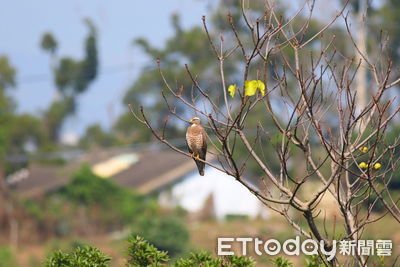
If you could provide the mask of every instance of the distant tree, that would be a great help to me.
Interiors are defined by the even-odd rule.
[[[7,57],[3,55],[1,56],[0,57],[0,87],[3,91],[7,88],[14,87],[15,85],[15,78],[16,70],[10,64],[8,57]]]
[[[15,78],[16,71],[10,64],[8,58],[4,56],[0,56],[0,123],[2,127],[0,127],[0,160],[2,163],[3,172],[8,173],[9,170],[4,165],[5,156],[17,154],[25,152],[25,145],[30,141],[37,145],[43,143],[44,139],[44,133],[42,128],[40,119],[32,115],[24,114],[15,114],[16,102],[9,96],[8,91],[16,85]]]
[[[61,128],[68,116],[74,113],[77,107],[77,99],[80,94],[86,91],[90,84],[94,81],[97,76],[98,70],[97,31],[93,23],[87,19],[85,23],[89,31],[84,44],[84,59],[78,60],[68,57],[64,57],[56,61],[54,56],[57,49],[57,43],[52,35],[48,33],[44,34],[42,38],[41,46],[44,51],[49,52],[52,56],[52,70],[54,75],[54,79],[57,90],[60,97],[56,99],[44,113],[44,122],[48,140],[55,145],[58,140]]]
[[[14,109],[14,104],[11,98],[7,95],[7,90],[15,86],[15,75],[16,71],[10,64],[8,58],[4,56],[0,56],[0,123],[3,127],[0,127],[0,177],[4,178],[3,177],[5,171],[4,166],[4,162],[6,153],[9,147],[8,135]]]
[[[387,67],[391,66],[393,73],[399,74],[398,68],[400,61],[400,39],[399,35],[400,31],[396,23],[398,13],[400,10],[400,0],[385,0],[381,1],[373,0],[350,0],[349,3],[352,16],[347,19],[351,19],[353,37],[356,47],[351,43],[346,42],[348,47],[354,50],[352,53],[355,57],[355,60],[361,65],[357,70],[355,82],[357,87],[357,92],[356,99],[359,110],[366,105],[370,98],[370,85],[373,81],[374,77],[368,74],[367,69],[370,67],[367,61],[375,60],[382,67]],[[342,0],[338,2],[344,4],[348,1]],[[390,57],[390,61],[384,60]]]
[[[12,126],[9,130],[9,141],[10,147],[8,153],[10,155],[17,155],[24,154],[30,151],[26,151],[27,145],[32,144],[34,149],[37,147],[42,145],[45,141],[44,131],[42,127],[42,121],[38,117],[28,114],[22,114],[20,115],[14,115],[13,120]]]
[[[184,252],[187,247],[189,243],[189,235],[188,231],[185,226],[180,219],[174,216],[168,216],[160,214],[151,214],[140,217],[134,224],[133,227],[133,235],[139,235],[143,237],[159,249],[165,251],[167,251],[170,255],[175,256],[180,254]]]
[[[370,18],[370,22],[368,26],[370,26],[370,34],[375,36],[375,38],[382,41],[383,46],[375,46],[379,49],[384,50],[394,63],[397,68],[400,62],[400,29],[398,26],[398,15],[400,11],[400,0],[385,0],[383,1],[374,1],[371,3],[379,4],[378,8],[372,9],[371,7]]]
[[[165,46],[161,48],[157,48],[146,40],[142,38],[135,39],[133,44],[141,48],[148,58],[162,60],[162,64],[166,70],[164,74],[166,79],[179,82],[185,90],[176,92],[183,95],[181,96],[196,100],[201,94],[194,90],[187,89],[192,88],[192,81],[187,75],[188,70],[180,68],[181,64],[186,64],[190,65],[190,70],[194,71],[204,78],[200,81],[200,86],[204,88],[213,88],[221,83],[218,77],[214,75],[219,69],[219,65],[214,63],[212,51],[208,45],[207,36],[199,25],[186,30],[182,28],[179,16],[175,14],[171,17],[171,21],[174,31],[174,35],[165,42]],[[187,115],[187,108],[174,98],[168,91],[164,91],[163,95],[158,94],[159,90],[164,84],[154,61],[144,67],[141,71],[139,78],[135,80],[123,98],[124,105],[133,104],[136,106],[143,105],[149,113],[154,124],[161,126],[170,118],[164,114],[168,114],[168,107],[164,106],[165,101],[169,101],[170,107],[178,116]],[[129,117],[129,111],[127,108],[126,111],[117,122],[114,128],[117,132],[123,131],[125,134],[129,131],[136,141],[149,140],[149,135],[142,131]],[[180,130],[179,125],[172,123],[166,129],[166,135],[176,136]],[[235,62],[226,62],[226,67],[225,72],[230,74],[236,70]],[[220,90],[213,90],[214,97],[221,97]]]
[[[43,122],[45,131],[46,132],[46,136],[48,143],[53,144],[57,141],[63,124],[66,118],[75,111],[76,108],[75,97],[66,96],[61,99],[56,100],[50,104],[49,108],[43,114],[44,118]]]
[[[7,162],[8,156],[13,152],[22,150],[24,144],[17,142],[22,139],[29,138],[36,129],[31,129],[32,133],[24,130],[22,132],[19,123],[26,118],[23,116],[19,116],[14,113],[15,105],[14,101],[9,96],[7,91],[11,88],[15,86],[15,77],[16,71],[11,65],[7,57],[5,56],[0,56],[0,140],[0,201],[2,204],[0,208],[0,231],[4,236],[8,235],[10,246],[14,249],[16,249],[18,242],[18,227],[17,216],[21,210],[8,187],[7,183],[5,179],[7,174],[14,169]]]
[[[109,147],[117,144],[117,142],[116,137],[109,133],[104,131],[100,125],[98,124],[94,124],[89,126],[88,126],[84,135],[80,140],[79,145],[84,148],[101,147]]]
[[[143,200],[141,196],[129,189],[121,187],[110,179],[100,177],[93,173],[91,169],[88,165],[82,165],[80,169],[72,175],[70,182],[58,190],[54,195],[63,197],[67,202],[82,208],[87,211],[83,215],[89,218],[93,215],[89,211],[99,209],[106,211],[100,214],[101,221],[98,222],[99,226],[101,223],[109,228],[116,227],[123,225],[131,224],[136,221],[140,213],[148,209],[147,203]]]
[[[144,142],[148,142],[151,140],[151,136],[148,135],[146,130],[141,124],[136,121],[132,119],[131,113],[124,113],[117,119],[112,128],[115,135],[121,143],[126,144],[139,143]]]
[[[0,126],[1,124],[0,131],[0,176],[3,180],[6,171],[5,168],[5,158],[10,147],[10,129],[12,126],[12,122],[14,114],[15,104],[11,97],[9,97],[8,92],[9,89],[15,86],[15,76],[16,70],[11,66],[9,61],[6,56],[0,56]]]
[[[54,54],[56,53],[57,47],[58,45],[56,40],[51,33],[45,33],[42,37],[40,45],[43,50],[48,52],[53,55]]]

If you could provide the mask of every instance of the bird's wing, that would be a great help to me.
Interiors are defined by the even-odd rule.
[[[207,134],[203,127],[202,128],[202,137],[203,141],[202,150],[202,159],[204,160],[206,159],[207,147]]]
[[[186,134],[186,142],[189,153],[192,154],[193,152],[190,148],[188,134],[189,136],[189,129],[188,127]]]

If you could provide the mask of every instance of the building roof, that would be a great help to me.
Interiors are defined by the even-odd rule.
[[[140,193],[148,193],[163,187],[180,178],[189,172],[193,171],[197,167],[191,159],[174,151],[145,151],[139,155],[139,161],[131,167],[117,174],[113,178],[114,181],[123,186],[132,187],[136,188]]]
[[[65,165],[61,166],[56,166],[42,165],[35,163],[30,165],[28,171],[28,175],[19,180],[12,185],[16,192],[22,194],[27,197],[34,197],[56,189],[67,183],[74,172],[84,163],[94,166],[102,163],[106,164],[112,159],[121,159],[121,156],[134,154],[137,159],[127,166],[118,170],[109,178],[121,186],[134,188],[142,193],[148,193],[159,189],[172,183],[181,178],[186,174],[196,169],[194,162],[189,158],[174,151],[152,151],[150,150],[137,152],[125,149],[119,150],[108,150],[96,151],[84,154]]]

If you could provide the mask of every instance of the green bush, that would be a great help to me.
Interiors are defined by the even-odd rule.
[[[269,261],[277,267],[293,267],[293,263],[291,262],[287,259],[283,257],[279,256],[274,259],[272,259]]]
[[[242,256],[232,256],[221,258],[213,258],[208,252],[192,253],[187,257],[178,259],[175,263],[171,263],[167,251],[161,251],[141,237],[137,236],[133,236],[128,241],[128,256],[126,266],[131,267],[145,266],[156,267],[166,266],[168,264],[175,267],[191,267],[196,266],[219,267],[251,267],[255,266],[254,260],[250,258]],[[73,252],[67,253],[60,251],[54,252],[47,260],[44,264],[45,267],[105,267],[109,266],[111,258],[93,247],[86,246],[76,248]]]
[[[155,247],[139,236],[135,236],[130,238],[128,242],[129,242],[128,253],[128,266],[162,266],[162,264],[170,260],[167,253],[168,252],[160,251]]]
[[[225,215],[225,220],[229,222],[232,221],[247,221],[249,220],[249,216],[248,215],[234,214],[229,214]]]
[[[53,255],[48,258],[45,264],[46,267],[105,267],[109,266],[109,262],[111,258],[97,249],[89,246],[83,247],[78,247],[73,252],[67,253],[60,251],[54,252]]]
[[[95,204],[100,204],[104,206],[108,206],[115,200],[119,198],[121,194],[124,195],[128,193],[125,190],[114,183],[111,180],[102,178],[94,174],[91,170],[89,166],[85,164],[75,173],[73,175],[71,181],[60,190],[60,193],[70,200],[80,204],[88,205]]]
[[[167,252],[161,251],[139,236],[136,236],[129,239],[128,262],[128,266],[147,266],[158,267],[169,262],[169,258]],[[201,252],[197,253],[191,253],[188,257],[179,259],[170,266],[179,267],[191,267],[196,266],[219,267],[250,267],[255,266],[255,262],[250,258],[242,256],[231,256],[223,258],[214,258],[207,252]]]
[[[327,267],[328,265],[324,262],[323,261],[320,257],[321,256],[315,255],[311,255],[306,257],[304,266],[307,267]]]
[[[102,214],[104,220],[108,219],[114,222],[129,223],[133,221],[136,215],[146,208],[146,205],[141,197],[130,190],[124,188],[116,184],[112,180],[102,178],[94,174],[88,165],[83,165],[73,176],[70,182],[58,191],[56,194],[60,194],[70,202],[88,207],[99,206],[108,212]]]
[[[242,256],[231,256],[223,258],[214,258],[207,252],[200,252],[198,253],[191,253],[189,257],[177,260],[175,264],[172,265],[175,267],[186,267],[199,266],[220,267],[250,267],[255,266],[255,261],[250,258]]]
[[[11,250],[7,247],[0,247],[0,267],[8,267],[17,266],[14,255]]]
[[[133,227],[133,235],[138,235],[142,236],[156,247],[161,250],[168,251],[169,255],[175,256],[183,252],[188,245],[189,241],[189,233],[185,226],[179,218],[171,216],[165,216],[157,214],[149,214],[141,217]]]

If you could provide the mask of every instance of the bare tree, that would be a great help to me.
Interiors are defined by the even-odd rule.
[[[199,78],[185,65],[187,72],[193,83],[193,88],[172,88],[164,76],[158,59],[158,65],[166,88],[160,91],[171,114],[181,120],[188,122],[175,112],[173,103],[168,102],[166,94],[171,94],[191,111],[205,119],[216,160],[204,163],[233,177],[268,207],[281,215],[300,233],[306,237],[325,242],[326,249],[331,249],[333,240],[360,240],[367,225],[375,222],[388,215],[396,222],[400,223],[399,199],[392,198],[389,186],[394,172],[398,165],[395,153],[399,145],[399,137],[389,144],[386,137],[392,121],[400,109],[387,92],[399,83],[400,79],[392,80],[390,59],[386,64],[375,64],[365,53],[365,49],[359,49],[351,33],[345,5],[336,14],[332,20],[315,33],[310,33],[309,28],[315,2],[307,2],[291,17],[284,21],[273,2],[265,1],[265,10],[256,19],[241,1],[242,15],[250,42],[246,42],[237,29],[237,22],[228,14],[228,20],[231,30],[230,36],[221,36],[218,41],[208,30],[205,16],[203,21],[210,45],[220,66],[221,98],[211,98],[209,89],[202,88]],[[243,56],[242,86],[237,89],[230,87],[237,95],[230,98],[228,90],[229,82],[224,73],[224,64],[234,53]],[[343,224],[345,234],[338,236],[334,224],[332,232],[328,231],[320,203],[326,194],[330,194],[342,217],[335,224]],[[335,35],[326,34],[336,20],[343,20],[348,41],[358,54],[348,58],[335,48]],[[155,138],[177,152],[190,158],[190,154],[171,144],[162,129],[154,129],[143,108],[130,107],[134,117],[150,129]],[[373,89],[370,100],[361,107],[357,106],[356,78],[361,64],[374,83],[369,85]],[[254,187],[242,177],[251,160],[263,172],[261,189]],[[255,129],[248,129],[246,122],[253,116],[260,116],[255,111],[261,107],[265,110],[261,115],[269,118],[270,124],[266,126],[260,118]],[[293,164],[292,156],[301,152],[305,168],[304,172],[293,175],[290,169]],[[370,259],[357,255],[350,259],[337,258],[328,264],[337,265],[343,261],[351,261],[365,267]],[[270,167],[269,159],[264,157],[262,150],[274,145],[275,154],[269,156],[278,159],[279,168]],[[263,137],[269,137],[271,128],[279,133],[279,144],[275,145],[264,141]],[[246,93],[248,81],[255,79],[259,85],[259,90],[254,95]],[[301,194],[302,190],[312,183],[319,185],[312,195]],[[246,147],[246,155],[237,155],[238,146]],[[184,98],[183,90],[192,90],[192,99]],[[299,223],[299,213],[307,221],[306,228]],[[377,205],[384,206],[384,211],[379,213],[373,212]],[[308,14],[306,19],[298,26],[300,14]],[[265,95],[261,90],[265,83],[266,89]],[[225,43],[228,38],[236,43]],[[322,227],[316,220],[324,221]]]

